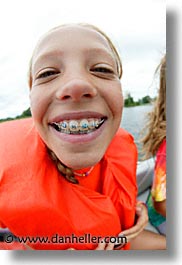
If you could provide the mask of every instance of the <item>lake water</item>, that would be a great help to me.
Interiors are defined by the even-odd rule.
[[[142,105],[144,106],[139,106],[124,108],[123,110],[123,114],[122,118],[121,127],[125,129],[132,134],[135,140],[135,142],[137,146],[139,154],[139,161],[141,157],[140,153],[141,147],[141,143],[140,145],[139,141],[141,138],[141,132],[145,125],[146,121],[146,117],[147,113],[151,111],[153,107],[152,105]]]

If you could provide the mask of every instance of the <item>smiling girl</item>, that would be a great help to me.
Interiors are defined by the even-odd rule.
[[[114,244],[109,242],[85,242],[54,243],[50,240],[55,234],[65,237],[73,234],[78,237],[88,234],[97,238],[116,237],[122,232],[127,237],[128,243],[119,245],[116,249],[124,249],[135,248],[135,238],[142,231],[147,219],[145,206],[140,203],[140,211],[136,206],[137,187],[136,182],[136,173],[137,151],[132,136],[120,128],[123,105],[123,99],[120,79],[122,75],[122,67],[120,59],[116,50],[109,38],[101,31],[94,26],[83,24],[58,26],[45,34],[39,41],[33,53],[29,71],[30,99],[32,118],[2,124],[0,130],[0,137],[3,145],[0,152],[1,161],[3,161],[0,174],[0,225],[8,228],[15,236],[43,237],[50,238],[49,242],[27,242],[28,246],[34,249],[77,249],[86,250],[101,249],[105,250],[114,249]],[[135,226],[135,213],[141,218]]]

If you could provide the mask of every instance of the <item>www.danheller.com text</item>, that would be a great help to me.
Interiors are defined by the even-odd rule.
[[[107,236],[103,237],[99,236],[94,236],[88,233],[85,234],[81,236],[77,236],[73,234],[66,236],[64,236],[56,234],[51,237],[43,237],[39,236],[33,237],[29,236],[23,237],[17,237],[11,234],[6,234],[3,241],[7,243],[12,243],[13,241],[17,241],[21,243],[30,243],[57,244],[62,244],[85,243],[92,243],[94,244],[102,242],[108,243],[121,244],[126,244],[127,242],[127,238],[123,235],[115,237],[113,236]]]

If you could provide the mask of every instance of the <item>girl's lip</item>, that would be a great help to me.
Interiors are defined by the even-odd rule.
[[[106,117],[106,116],[100,113],[91,111],[85,111],[83,112],[77,112],[65,113],[57,116],[49,120],[48,124],[50,124],[56,122],[58,123],[64,120],[72,120],[77,119],[77,120],[81,119],[94,118],[100,119],[101,118]]]

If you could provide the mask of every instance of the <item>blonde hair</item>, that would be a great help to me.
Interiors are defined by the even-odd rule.
[[[152,155],[154,157],[156,153],[159,147],[159,146],[166,136],[166,54],[162,59],[155,72],[155,73],[159,72],[159,89],[157,98],[154,106],[153,111],[148,114],[148,122],[146,126],[144,131],[146,132],[147,129],[147,133],[145,136],[142,140],[143,144],[143,148],[142,153],[144,153],[144,158],[148,158]]]
[[[121,78],[122,76],[122,65],[120,57],[114,45],[108,36],[101,30],[95,26],[90,24],[82,23],[79,23],[75,24],[64,24],[56,27],[50,30],[49,32],[53,31],[57,29],[71,25],[76,25],[84,27],[90,29],[94,30],[99,33],[105,38],[111,49],[113,53],[114,57],[116,61],[117,67],[118,77]],[[77,179],[75,178],[73,170],[62,163],[57,157],[53,151],[48,148],[48,153],[50,157],[55,164],[59,172],[64,176],[66,180],[72,183],[77,184],[79,183]],[[30,61],[28,75],[28,81],[29,87],[31,90],[32,84],[32,74],[31,70],[32,66],[32,61],[33,55]]]

